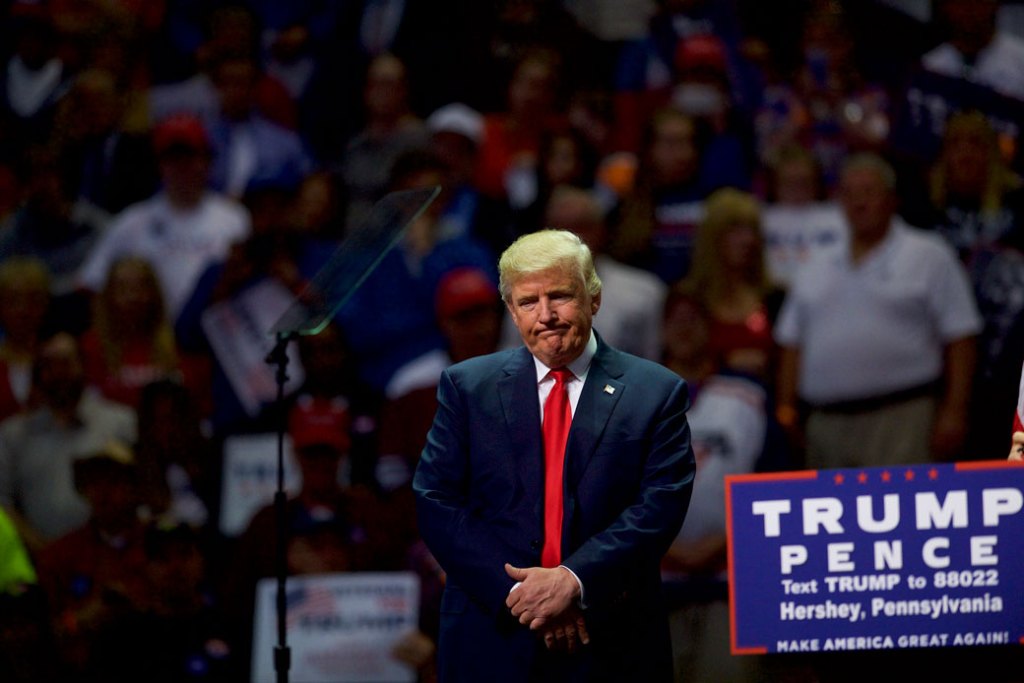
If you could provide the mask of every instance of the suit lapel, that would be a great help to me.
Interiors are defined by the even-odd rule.
[[[532,356],[524,346],[504,365],[505,376],[498,381],[498,391],[511,443],[511,450],[516,463],[516,468],[527,495],[535,498],[535,511],[540,512],[543,500],[543,463],[540,414],[537,392],[536,372]]]
[[[615,356],[616,352],[599,340],[599,346],[592,362],[573,418],[567,450],[568,459],[566,484],[569,491],[575,489],[593,454],[625,386],[619,379],[623,374]]]

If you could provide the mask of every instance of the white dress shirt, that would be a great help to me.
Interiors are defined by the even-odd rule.
[[[590,339],[579,357],[566,366],[573,376],[566,385],[571,411],[574,416],[576,409],[588,372],[590,365],[597,348],[597,342],[595,334],[591,331]],[[534,356],[538,385],[538,399],[540,404],[541,418],[543,423],[544,404],[555,383],[554,377],[549,374],[551,369]]]
[[[580,356],[566,366],[573,376],[566,385],[571,411],[574,416],[591,363],[597,349],[597,342],[595,334],[591,331],[590,337]],[[551,369],[534,356],[535,365],[538,381],[538,398],[540,405],[542,423],[543,422],[544,404],[555,383],[554,377],[550,375]],[[565,565],[559,565],[571,574],[576,581],[580,589],[579,606],[585,608],[584,593],[584,586],[576,573]],[[520,582],[516,582],[510,592],[518,587]]]

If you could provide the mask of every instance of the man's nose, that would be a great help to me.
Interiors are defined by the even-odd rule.
[[[541,298],[538,303],[540,321],[545,323],[549,322],[555,318],[555,312],[549,301],[545,298]]]

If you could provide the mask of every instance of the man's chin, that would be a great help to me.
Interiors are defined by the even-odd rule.
[[[560,338],[556,344],[550,344],[540,343],[534,350],[534,354],[546,365],[552,368],[566,365],[574,360],[579,356],[582,349],[574,349]]]

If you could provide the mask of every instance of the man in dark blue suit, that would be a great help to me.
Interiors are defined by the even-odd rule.
[[[414,479],[421,533],[448,576],[441,611],[438,664],[441,681],[669,681],[672,669],[667,623],[661,602],[659,562],[683,522],[689,502],[695,468],[685,413],[688,405],[686,382],[660,365],[609,348],[592,330],[592,319],[600,307],[601,287],[588,248],[571,232],[547,230],[521,237],[502,255],[499,265],[502,296],[526,346],[456,364],[443,373],[438,390],[439,407]]]

